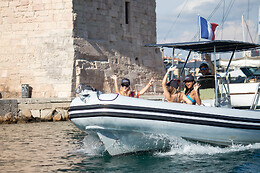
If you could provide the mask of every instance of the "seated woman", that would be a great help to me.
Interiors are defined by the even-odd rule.
[[[149,87],[153,84],[154,80],[153,77],[146,86],[138,92],[136,91],[131,91],[130,88],[130,80],[126,78],[122,79],[120,90],[119,91],[117,81],[117,77],[118,76],[114,75],[110,77],[113,79],[114,79],[115,89],[116,93],[120,94],[121,95],[130,97],[139,98],[139,96],[145,93]]]
[[[170,80],[167,84],[167,79],[169,72],[174,71],[176,68],[176,66],[173,67],[170,67],[165,75],[163,79],[162,84],[163,89],[165,98],[168,102],[172,102],[183,103],[183,102],[188,104],[192,104],[192,103],[185,94],[177,90],[179,86],[178,81],[174,80]]]
[[[199,105],[201,105],[201,101],[198,90],[200,86],[199,84],[195,82],[194,77],[191,75],[187,75],[184,80],[185,86],[185,94],[192,103],[193,104],[195,105],[197,103]]]

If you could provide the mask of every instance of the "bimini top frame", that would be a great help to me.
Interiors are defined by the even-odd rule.
[[[227,40],[217,40],[213,41],[209,41],[191,42],[176,43],[156,44],[148,44],[144,46],[149,47],[162,47],[173,48],[182,49],[188,51],[192,51],[200,53],[214,53],[214,48],[216,53],[221,53],[237,51],[241,51],[258,48],[259,47],[260,49],[260,45],[259,44],[244,42],[235,41]]]
[[[189,51],[189,53],[187,57],[184,65],[181,72],[181,77],[190,55],[192,51],[204,54],[202,53],[214,53],[214,57],[215,75],[215,88],[217,88],[217,83],[216,62],[216,53],[222,53],[233,52],[229,61],[226,71],[226,77],[227,77],[229,69],[230,64],[233,58],[235,52],[237,52],[247,50],[260,48],[259,44],[245,42],[226,40],[217,40],[213,41],[209,41],[191,42],[174,43],[158,44],[148,44],[144,46],[147,47],[156,47],[161,48],[165,47],[169,48],[173,48],[173,58],[174,56],[174,52],[175,48],[184,50]],[[217,96],[217,94],[218,96],[217,89],[215,90],[216,94],[216,99],[215,106],[219,106],[219,102]]]

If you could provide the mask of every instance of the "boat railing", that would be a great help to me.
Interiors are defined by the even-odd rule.
[[[91,94],[89,93],[98,92],[97,89],[92,87],[88,85],[83,84],[79,84],[79,85],[76,90],[75,92],[79,95],[80,99],[83,100]]]
[[[218,92],[217,99],[218,97],[217,101],[215,98],[216,98],[215,80],[213,75],[209,75],[205,76],[200,76],[197,82],[201,85],[199,92],[200,90],[200,96],[201,100],[215,100],[217,106],[220,107],[231,107],[231,103],[229,85],[229,79],[218,76],[217,79],[217,94]]]
[[[250,110],[255,110],[257,106],[259,100],[260,94],[260,83],[259,83],[256,88],[256,89],[255,93],[254,98],[251,105]]]
[[[229,76],[221,77],[219,75],[218,80],[219,91],[219,95],[218,98],[219,96],[218,102],[219,100],[219,104],[222,108],[223,106],[227,107],[231,107],[231,103],[230,90],[229,85],[230,81],[228,77]]]

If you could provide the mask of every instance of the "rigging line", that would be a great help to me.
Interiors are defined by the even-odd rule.
[[[210,20],[215,13],[218,9],[224,0],[220,0],[216,7],[215,8],[208,17],[207,20]]]
[[[227,10],[226,13],[224,21],[225,22],[230,12],[230,11],[232,8],[234,4],[235,0],[232,0],[229,5]]]
[[[177,16],[175,20],[172,24],[169,30],[166,34],[164,38],[164,42],[166,39],[173,27],[176,23],[182,12],[184,8],[189,0],[186,0],[181,10]]]
[[[215,8],[211,13],[207,19],[208,20],[210,20],[212,16],[213,16],[220,6],[224,0],[220,0],[216,7]],[[199,32],[198,30],[191,40],[192,41],[196,40],[197,37],[199,37]]]
[[[251,35],[251,34],[248,27],[246,20],[244,20],[246,25],[246,27],[248,31],[250,38],[253,44],[254,42]],[[256,53],[257,57],[258,55],[258,54],[256,50],[257,49],[254,49]]]
[[[230,12],[230,10],[231,10],[233,6],[235,1],[233,0],[231,0],[227,8],[226,12],[223,17],[223,19],[221,23],[221,26],[223,26]]]
[[[222,22],[223,24],[221,28],[221,41],[223,38],[223,32],[224,22],[225,8],[225,0],[224,0],[223,7],[223,11],[222,16],[223,14]]]
[[[248,27],[248,25],[246,21],[247,20],[244,20],[246,25],[246,27],[248,31],[250,38],[252,42],[253,44],[254,42],[251,35],[250,31]]]
[[[234,0],[230,1],[230,2],[227,9],[225,14],[224,17],[223,21],[222,22],[219,27],[223,27],[224,28],[223,26],[225,22],[226,21],[231,9],[232,9],[232,8],[234,4],[235,0]],[[216,35],[218,35],[219,31],[218,29],[216,32]]]

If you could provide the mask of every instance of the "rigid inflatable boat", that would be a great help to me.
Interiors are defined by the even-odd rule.
[[[122,96],[117,94],[103,94],[90,88],[81,91],[78,97],[72,101],[69,111],[71,121],[80,129],[87,132],[91,136],[102,144],[103,149],[113,156],[123,154],[143,151],[158,150],[163,150],[170,147],[170,143],[169,139],[173,137],[180,137],[185,139],[219,145],[243,144],[260,143],[260,112],[258,111],[213,107],[190,105],[178,103],[173,103],[140,99]]]
[[[87,132],[91,138],[97,140],[96,144],[100,144],[101,152],[107,151],[111,156],[123,154],[154,150],[164,150],[171,147],[171,139],[176,137],[194,141],[206,142],[211,144],[222,145],[243,144],[260,143],[260,112],[256,110],[260,94],[260,89],[258,88],[254,95],[254,99],[249,110],[232,109],[231,106],[228,75],[229,71],[229,67],[235,52],[260,47],[258,44],[233,41],[211,41],[184,43],[156,44],[145,45],[148,47],[164,47],[173,48],[173,53],[175,48],[177,48],[190,51],[181,73],[183,72],[192,50],[199,53],[214,53],[215,74],[214,78],[215,82],[212,83],[214,88],[205,87],[204,95],[208,96],[213,95],[214,98],[212,104],[207,104],[210,106],[201,106],[140,99],[122,96],[117,94],[103,94],[90,87],[80,87],[80,91],[77,98],[72,101],[69,111],[71,121],[80,129]],[[233,52],[226,70],[226,75],[224,79],[219,79],[216,70],[216,52]],[[208,98],[204,98],[201,102],[205,104]],[[208,78],[204,83],[209,85]]]

